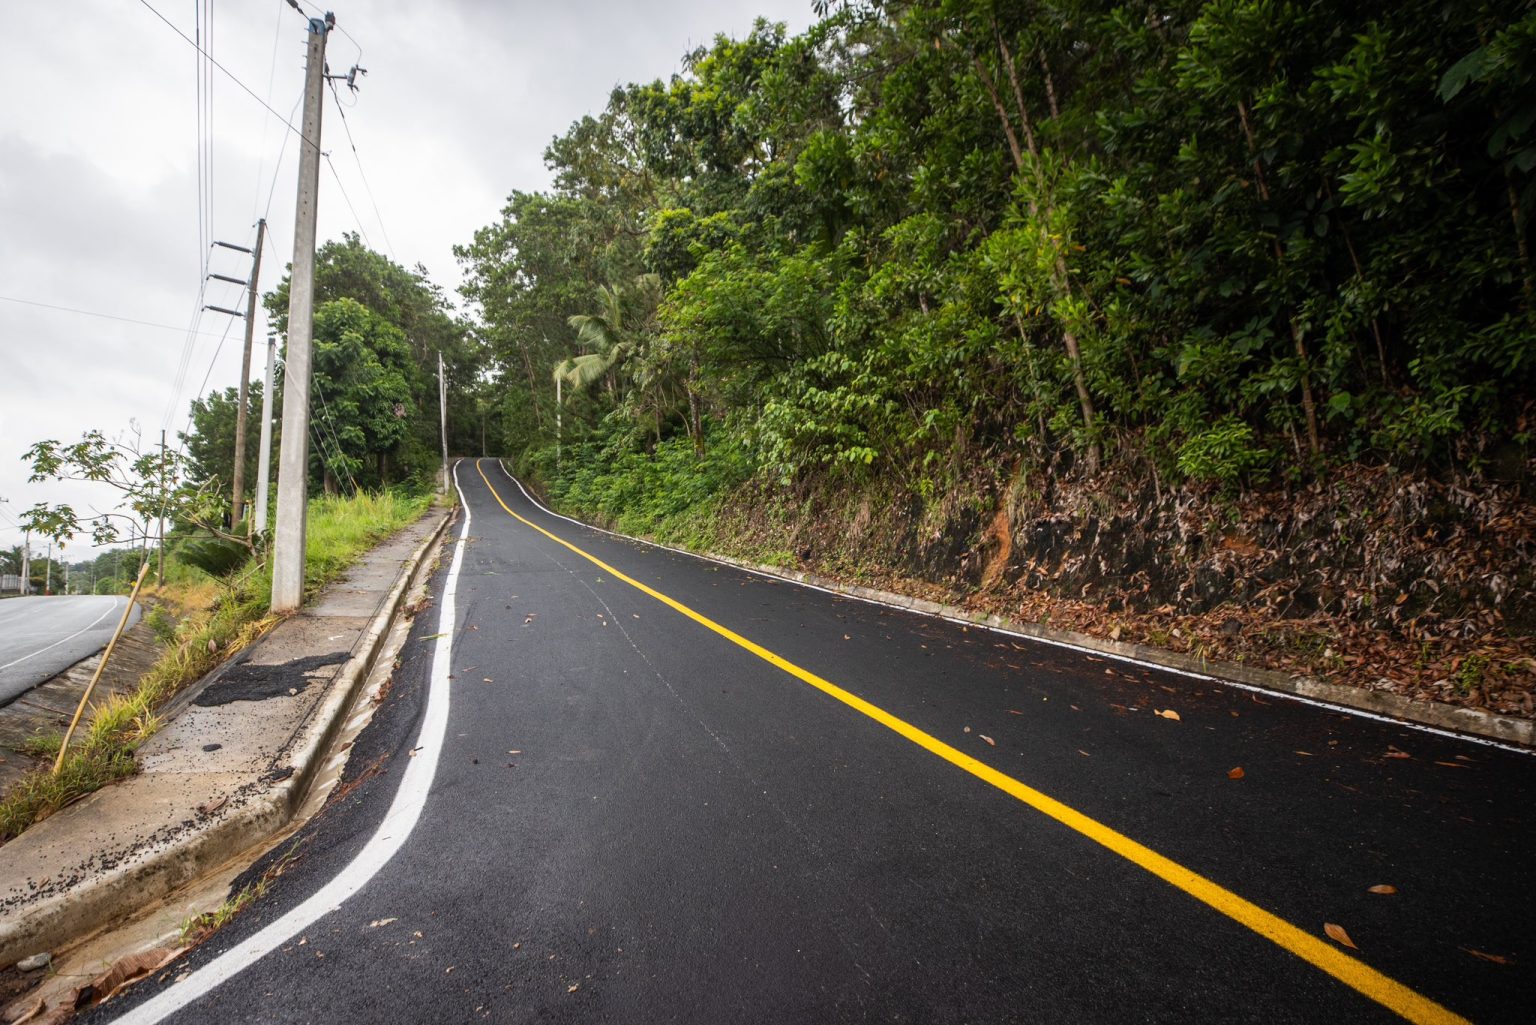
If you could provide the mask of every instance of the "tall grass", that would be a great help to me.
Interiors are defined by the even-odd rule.
[[[182,565],[156,593],[164,604],[177,610],[180,619],[167,650],[130,693],[108,695],[91,705],[89,729],[73,746],[58,774],[43,766],[20,779],[0,801],[0,842],[9,840],[34,823],[100,787],[136,772],[135,751],[164,723],[156,712],[184,686],[200,678],[219,662],[249,645],[277,620],[269,614],[271,572],[268,560],[253,560],[223,583]],[[306,551],[306,597],[314,595],[383,538],[418,518],[431,502],[429,497],[387,494],[316,498],[309,505]],[[42,735],[29,745],[29,753],[57,753],[58,735]]]

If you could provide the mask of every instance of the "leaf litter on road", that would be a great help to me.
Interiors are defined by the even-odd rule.
[[[1324,931],[1327,936],[1342,945],[1355,950],[1359,949],[1343,927],[1335,923],[1324,922]]]
[[[1377,884],[1368,888],[1367,892],[1374,894],[1387,895],[1397,894],[1398,890],[1395,886],[1388,884]]]

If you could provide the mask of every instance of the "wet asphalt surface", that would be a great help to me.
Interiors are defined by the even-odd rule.
[[[126,599],[119,596],[46,596],[37,595],[0,600],[0,704],[4,704],[105,647],[118,623]],[[142,614],[136,605],[130,614],[129,627],[137,622]]]
[[[468,460],[458,474],[474,517],[460,581],[447,740],[424,814],[402,850],[358,895],[171,1020],[186,1022],[1388,1022],[1397,1016],[1209,907],[705,629],[505,514]],[[1536,904],[1530,884],[1536,816],[1536,758],[876,607],[599,534],[538,511],[490,460],[486,474],[511,509],[661,592],[1318,936],[1326,921],[1344,925],[1365,963],[1476,1022],[1527,1022],[1536,1003]],[[295,841],[266,895],[181,962],[82,1020],[105,1021],[218,955],[318,889],[352,858],[379,824],[418,739],[438,618],[435,608],[418,615],[387,699],[354,746],[343,784]]]

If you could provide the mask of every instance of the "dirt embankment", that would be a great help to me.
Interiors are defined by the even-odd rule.
[[[1518,485],[1406,476],[1387,468],[1351,467],[1302,488],[1275,487],[1234,497],[1199,489],[1164,490],[1151,481],[1105,476],[1086,484],[1016,473],[1003,480],[979,478],[932,501],[889,490],[854,495],[826,487],[793,498],[743,492],[726,504],[716,529],[741,556],[775,552],[806,569],[1030,621],[1211,657],[1312,675],[1335,682],[1528,717],[1536,716],[1536,502]]]

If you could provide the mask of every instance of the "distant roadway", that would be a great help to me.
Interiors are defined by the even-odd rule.
[[[104,647],[121,617],[125,596],[28,596],[0,601],[0,704],[8,703],[28,690]],[[129,623],[137,622],[139,611],[135,608]]]

